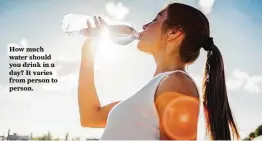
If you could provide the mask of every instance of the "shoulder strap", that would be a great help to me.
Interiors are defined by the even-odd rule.
[[[195,89],[196,87],[198,94],[200,92],[193,78],[186,72],[182,70],[173,70],[175,71],[170,71],[166,72],[166,73],[165,77],[169,75],[170,74],[174,73],[178,73],[179,72],[185,74],[188,78],[192,79],[190,80],[194,83]]]

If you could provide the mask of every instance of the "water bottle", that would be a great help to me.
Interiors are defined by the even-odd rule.
[[[62,21],[62,29],[64,33],[68,36],[85,36],[88,38],[94,38],[99,34],[99,30],[96,28],[92,17],[84,15],[78,14],[68,14],[66,15],[65,15]],[[139,34],[133,27],[126,25],[122,25],[118,24],[120,25],[110,25],[106,26],[109,32],[111,40],[115,43],[121,45],[126,45],[139,38]],[[87,20],[91,25],[91,27],[87,27]]]

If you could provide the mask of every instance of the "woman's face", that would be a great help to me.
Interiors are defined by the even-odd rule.
[[[138,44],[138,46],[139,50],[150,54],[154,54],[158,51],[161,46],[162,30],[163,23],[165,20],[167,16],[167,13],[165,9],[163,10],[157,14],[156,18],[151,22],[144,25],[143,28],[144,31],[140,33],[140,40]]]

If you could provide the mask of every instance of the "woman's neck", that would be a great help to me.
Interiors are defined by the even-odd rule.
[[[178,58],[179,57],[172,57],[174,58],[165,56],[163,57],[156,57],[154,56],[156,64],[157,65],[156,70],[154,76],[158,75],[159,74],[164,72],[178,70],[183,70],[184,72],[185,68],[185,64],[181,62]]]

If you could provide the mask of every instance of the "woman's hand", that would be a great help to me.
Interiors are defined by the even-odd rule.
[[[87,26],[88,28],[82,30],[81,32],[82,32],[87,35],[98,33],[97,35],[92,35],[94,39],[95,38],[99,38],[99,33],[101,33],[103,28],[104,28],[109,25],[99,16],[99,17],[94,16],[93,19],[95,24],[95,28],[92,28],[90,21],[87,21]],[[93,39],[89,38],[85,41],[85,42],[83,46],[82,51],[84,53],[88,52],[92,52],[91,49],[92,51],[91,44],[91,40]]]

